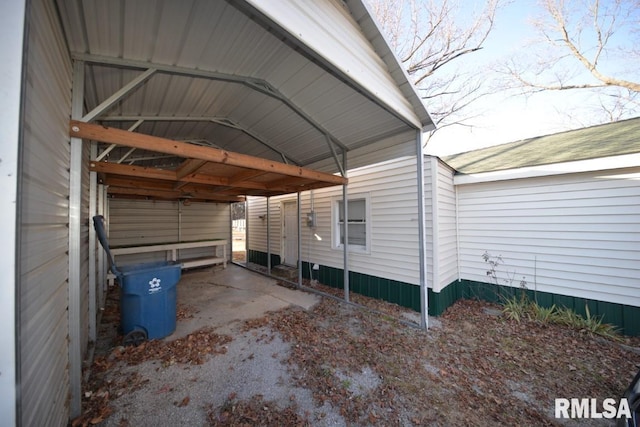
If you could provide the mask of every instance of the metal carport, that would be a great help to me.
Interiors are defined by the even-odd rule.
[[[59,41],[39,37],[49,29],[62,30],[64,46],[72,63],[71,123],[67,123],[71,144],[69,162],[68,286],[70,418],[80,413],[82,358],[82,340],[91,340],[96,328],[85,337],[81,330],[81,304],[95,303],[95,272],[82,269],[83,262],[96,269],[95,239],[83,220],[100,208],[98,174],[110,175],[119,185],[109,185],[113,192],[119,187],[146,197],[179,198],[196,194],[207,200],[234,200],[236,196],[310,189],[317,185],[345,184],[335,173],[346,176],[347,167],[363,166],[361,159],[348,153],[396,143],[399,135],[412,135],[416,142],[419,197],[422,201],[423,131],[434,127],[425,107],[362,0],[335,0],[161,1],[44,0],[27,2],[27,49],[44,46],[43,59]],[[212,153],[232,153],[262,159],[263,164],[281,168],[271,176],[256,165],[226,164],[208,175]],[[424,240],[421,236],[421,286],[426,299]],[[172,142],[190,152],[183,155],[159,147]],[[424,208],[419,202],[420,235],[424,236]],[[39,64],[30,62],[25,67],[36,74]],[[168,173],[174,173],[176,178],[145,175]],[[83,149],[83,138],[91,142],[91,150]],[[143,146],[129,143],[139,137],[144,140]],[[83,129],[98,130],[103,133],[85,133]],[[88,298],[82,291],[88,282]],[[33,402],[18,402],[18,408]],[[294,171],[305,171],[296,178]]]

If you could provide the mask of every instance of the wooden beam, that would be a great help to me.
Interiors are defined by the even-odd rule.
[[[176,173],[175,171],[160,169],[156,168],[122,164],[107,162],[102,162],[90,161],[90,171],[94,171],[103,174],[111,174],[144,178],[157,179],[175,181],[177,180]]]
[[[255,170],[247,169],[229,178],[229,185],[233,185],[236,183],[241,182],[267,174],[267,172],[259,170]]]
[[[178,180],[180,180],[187,175],[195,173],[199,169],[208,162],[204,160],[198,159],[188,159],[181,164],[176,170],[176,175]]]
[[[178,180],[175,171],[159,169],[155,168],[105,162],[98,162],[92,161],[90,164],[90,171],[94,171],[103,175],[108,174],[143,178],[158,179],[176,182]],[[280,188],[266,183],[245,181],[231,183],[229,178],[202,174],[192,174],[181,178],[180,184],[176,184],[176,189],[185,184],[182,183],[192,183],[217,186],[223,186],[263,190],[272,189],[286,191],[284,187]],[[264,175],[264,172],[259,173]]]
[[[108,186],[108,193],[110,194],[153,197],[153,198],[173,200],[187,198],[186,195],[178,191],[153,190],[151,189],[135,188]],[[229,196],[217,194],[213,194],[201,192],[197,192],[197,194],[192,194],[194,199],[199,199],[223,202],[239,202],[244,201],[244,197]]]
[[[209,147],[204,147],[195,145],[118,129],[72,120],[70,124],[70,136],[142,149],[188,158],[198,159],[285,175],[305,178],[338,185],[348,184],[348,179],[342,177],[269,160]]]

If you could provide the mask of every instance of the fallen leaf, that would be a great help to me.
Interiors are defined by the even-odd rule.
[[[187,397],[183,398],[181,402],[176,405],[179,407],[184,407],[188,405],[190,400],[190,398],[189,396],[185,396]]]

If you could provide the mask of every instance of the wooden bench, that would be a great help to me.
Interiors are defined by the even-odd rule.
[[[111,248],[111,252],[114,258],[119,255],[126,255],[153,252],[166,252],[166,261],[180,262],[183,269],[210,265],[223,264],[223,268],[226,268],[227,260],[227,247],[228,241],[223,239],[218,240],[209,240],[188,242],[134,246],[118,247]],[[202,248],[205,247],[213,247],[213,256],[211,256],[182,260],[178,260],[178,251],[182,249]],[[107,281],[109,286],[114,285],[115,276],[110,272],[107,276]],[[216,249],[222,245],[222,257],[218,256]]]

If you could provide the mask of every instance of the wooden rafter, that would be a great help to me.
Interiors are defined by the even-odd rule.
[[[345,178],[303,168],[209,147],[204,147],[96,125],[71,121],[71,134],[80,138],[122,145],[184,158],[176,169],[164,169],[98,161],[90,161],[90,170],[98,173],[102,183],[108,186],[109,193],[124,197],[135,196],[170,199],[196,198],[201,200],[232,201],[243,200],[237,196],[252,195],[268,196],[291,193],[347,183]]]
[[[204,147],[133,132],[72,120],[70,124],[70,136],[108,143],[114,143],[120,145],[174,155],[179,157],[197,159],[263,171],[287,176],[302,177],[335,185],[342,185],[347,183],[347,179],[342,177],[291,165],[210,147]]]

